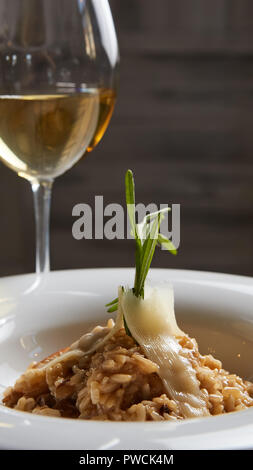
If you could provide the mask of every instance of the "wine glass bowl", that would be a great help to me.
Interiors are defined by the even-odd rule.
[[[31,181],[35,199],[37,238],[37,272],[42,273],[49,269],[48,234],[48,225],[51,187],[54,179],[69,169],[83,156],[86,151],[90,152],[101,139],[109,123],[114,107],[116,96],[117,73],[119,60],[117,40],[108,0],[6,0],[0,0],[0,59],[1,63],[0,84],[0,159],[19,175]]]
[[[83,93],[69,95],[29,95],[0,97],[0,115],[4,117],[0,121],[0,156],[6,164],[20,175],[30,180],[39,179],[52,179],[69,169],[83,154],[94,135],[97,124],[99,111],[99,98],[97,90],[87,90]]]

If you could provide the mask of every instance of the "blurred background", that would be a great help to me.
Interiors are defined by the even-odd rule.
[[[53,193],[51,225],[51,269],[128,266],[134,263],[134,243],[129,240],[75,240],[72,236],[72,207],[78,203],[87,203],[94,207],[94,195],[104,195],[104,205],[113,202],[124,203],[124,172],[130,167],[135,173],[137,202],[181,203],[181,245],[177,257],[157,250],[152,266],[217,271],[253,275],[253,14],[252,0],[143,0],[110,1],[118,36],[121,55],[120,84],[115,111],[107,132],[97,148],[63,176],[56,180]],[[0,211],[1,221],[0,276],[34,271],[34,227],[31,186],[1,163],[0,180]]]

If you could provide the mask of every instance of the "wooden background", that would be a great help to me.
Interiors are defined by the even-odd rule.
[[[252,0],[110,0],[116,25],[121,52],[120,89],[114,116],[103,140],[95,151],[56,181],[53,193],[51,233],[51,251],[52,269],[132,265],[134,249],[131,241],[83,240],[78,242],[72,238],[72,207],[77,203],[86,202],[94,206],[94,195],[104,195],[104,203],[124,202],[123,181],[125,170],[129,167],[133,169],[136,177],[137,199],[141,202],[181,203],[181,247],[177,258],[160,251],[155,257],[153,266],[208,270],[253,275],[253,4]],[[1,221],[0,276],[34,271],[34,230],[32,196],[29,185],[1,164],[0,181],[0,211]]]

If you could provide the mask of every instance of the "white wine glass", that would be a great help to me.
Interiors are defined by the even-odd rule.
[[[34,198],[36,229],[36,272],[39,280],[50,268],[49,245],[49,226],[51,191],[54,179],[68,170],[87,152],[91,151],[101,139],[110,121],[116,97],[117,74],[119,59],[117,40],[108,0],[0,0],[0,157],[2,162],[31,183]]]

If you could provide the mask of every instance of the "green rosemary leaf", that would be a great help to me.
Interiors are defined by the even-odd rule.
[[[107,312],[109,313],[113,313],[111,312],[117,311],[118,307],[118,303],[116,304],[115,304],[108,309]]]
[[[135,211],[135,188],[133,174],[131,170],[127,170],[125,177],[125,192],[127,209],[130,222],[132,229],[134,233],[134,236],[136,236],[136,232]]]
[[[104,306],[109,307],[114,304],[118,303],[118,297],[116,298],[112,301]]]
[[[136,243],[135,258],[135,268],[136,266],[135,275],[135,284],[138,284],[141,265],[140,264],[141,259],[142,243],[138,233],[135,214],[135,187],[133,174],[131,170],[127,170],[125,177],[125,189],[127,209],[130,222],[132,229],[133,234],[135,238]]]
[[[143,222],[149,222],[160,214],[163,215],[163,213],[172,211],[170,207],[166,207],[164,208],[149,214],[143,219]]]
[[[141,264],[142,250],[142,246],[139,240],[136,240],[135,257],[135,277],[134,286],[138,285],[139,283],[140,274],[141,270]]]
[[[158,238],[158,243],[159,245],[164,247],[166,250],[170,251],[173,255],[177,255],[177,250],[171,240],[170,240],[166,237],[163,234],[159,233]]]

